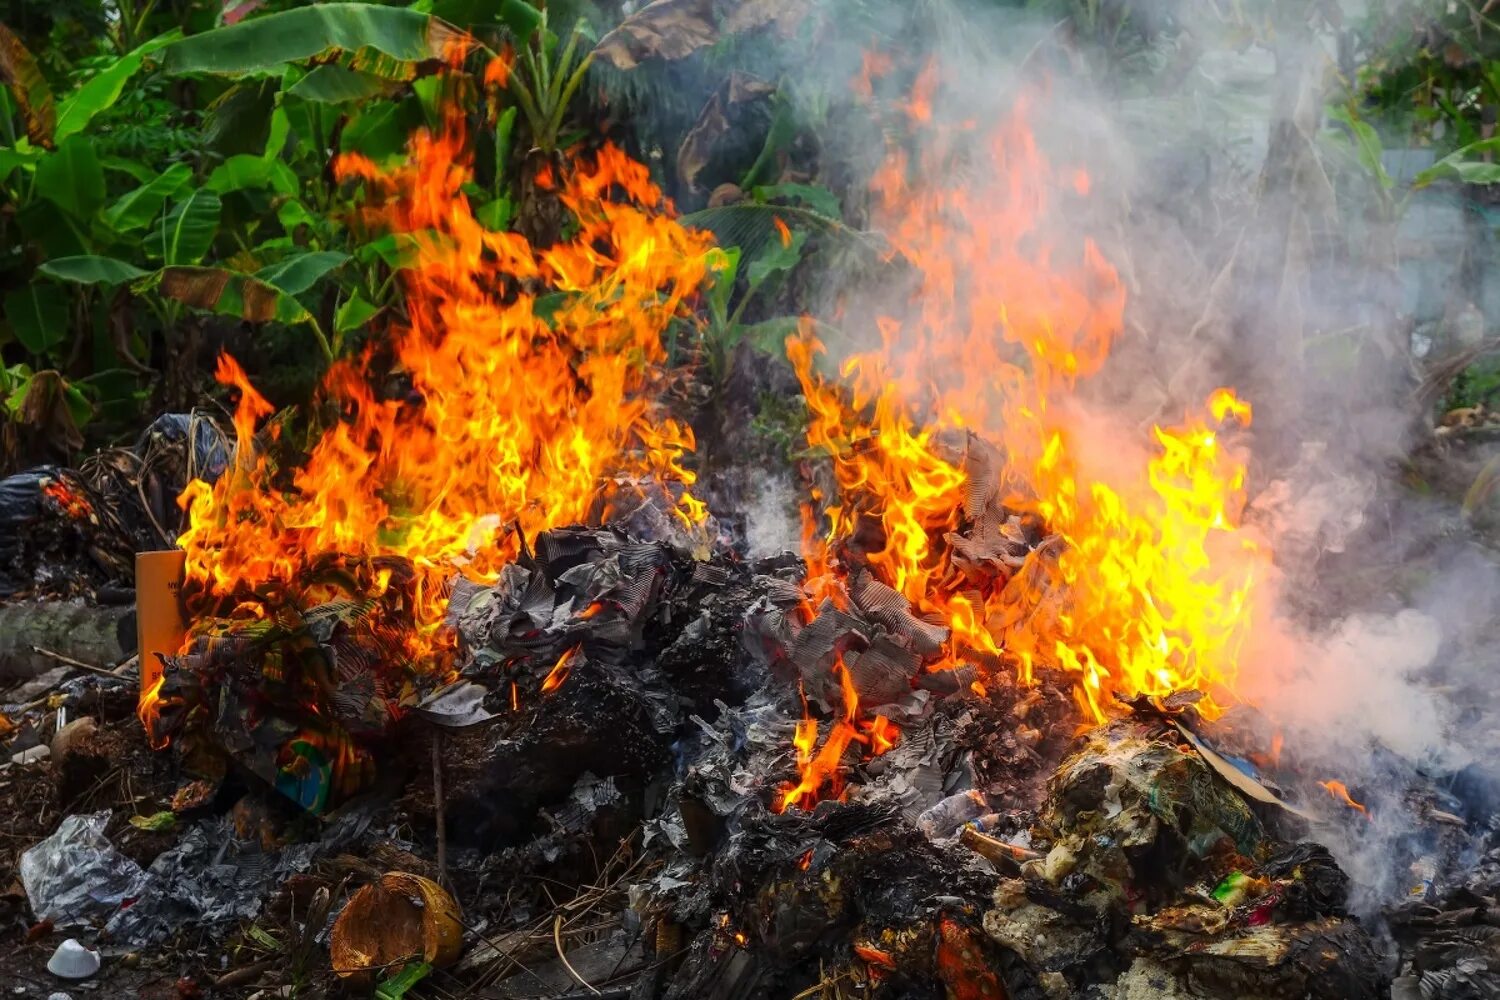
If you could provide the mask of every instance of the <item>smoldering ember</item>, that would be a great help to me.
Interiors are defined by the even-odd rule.
[[[1,38],[6,316],[0,588],[0,981],[9,997],[617,998],[621,1000],[1500,997],[1500,741],[1492,656],[1496,601],[1493,236],[1495,29],[1488,4],[1098,3],[844,4],[777,2],[287,4],[251,2],[7,12]]]

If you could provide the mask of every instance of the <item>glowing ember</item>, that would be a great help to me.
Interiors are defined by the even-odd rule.
[[[1267,553],[1239,524],[1246,474],[1245,459],[1224,431],[1250,423],[1251,407],[1225,387],[1178,425],[1154,427],[1145,441],[1086,426],[1079,385],[1102,368],[1123,323],[1125,292],[1116,272],[1091,242],[1054,244],[1048,232],[1056,198],[1082,198],[1091,187],[1082,171],[1053,171],[1037,148],[1024,101],[978,150],[959,147],[964,130],[937,131],[916,171],[901,148],[893,149],[874,178],[875,228],[884,232],[917,275],[906,318],[880,317],[881,348],[845,359],[835,377],[815,367],[821,345],[806,331],[787,346],[810,409],[808,443],[832,455],[839,492],[825,507],[829,541],[854,537],[860,522],[878,521],[885,545],[862,556],[879,578],[910,600],[916,612],[948,623],[953,637],[936,670],[966,662],[1009,664],[1023,684],[1042,666],[1078,674],[1075,697],[1088,716],[1102,721],[1117,695],[1164,695],[1187,688],[1205,693],[1199,709],[1211,718],[1231,693]],[[1060,537],[1060,544],[1035,553],[1024,568],[977,591],[954,570],[944,535],[964,527],[966,498],[986,493]],[[997,467],[987,481],[970,483],[964,460],[966,433],[994,445]],[[934,84],[925,75],[912,120],[931,121]],[[810,566],[827,567],[827,543],[816,539],[808,550]],[[1087,461],[1104,450],[1110,462]]]
[[[704,278],[709,240],[676,224],[646,168],[610,145],[574,163],[560,180],[562,200],[577,221],[576,233],[563,243],[541,250],[516,233],[491,231],[477,221],[461,188],[471,179],[461,101],[452,101],[440,133],[415,136],[406,163],[387,173],[359,156],[345,155],[336,164],[340,180],[363,182],[370,202],[358,224],[373,232],[391,231],[412,248],[412,264],[400,272],[408,319],[393,329],[387,357],[369,351],[330,369],[321,391],[341,416],[286,482],[252,446],[256,425],[272,411],[231,358],[220,359],[219,379],[241,390],[235,421],[240,444],[234,468],[213,486],[194,481],[181,497],[191,523],[178,542],[187,552],[185,591],[191,615],[226,614],[259,588],[274,584],[284,599],[305,604],[325,595],[308,591],[306,568],[318,557],[335,553],[349,566],[388,556],[408,561],[415,574],[401,634],[418,669],[440,669],[445,656],[445,582],[457,572],[487,581],[517,552],[516,527],[528,537],[556,525],[589,522],[604,478],[649,476],[690,486],[694,478],[679,462],[694,443],[688,427],[664,415],[657,402],[666,366],[662,333]],[[702,521],[703,507],[684,492],[676,512],[687,522]]]
[[[42,492],[53,501],[65,516],[74,520],[85,520],[93,517],[93,511],[88,500],[61,482],[54,480],[46,483],[42,488]]]
[[[1352,798],[1345,784],[1337,780],[1331,780],[1318,782],[1331,796],[1353,809],[1368,816],[1366,807]]]

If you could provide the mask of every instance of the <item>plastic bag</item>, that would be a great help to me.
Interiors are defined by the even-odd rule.
[[[67,816],[51,836],[28,849],[21,857],[20,878],[33,910],[39,921],[48,919],[61,926],[107,917],[139,892],[144,880],[144,872],[135,862],[115,849],[104,833],[110,817],[109,810],[96,813]]]
[[[188,830],[178,843],[155,858],[132,905],[115,913],[104,929],[110,940],[137,947],[153,945],[168,939],[187,925],[206,932],[256,918],[271,891],[296,873],[306,872],[318,855],[343,851],[366,831],[379,802],[372,797],[360,807],[348,807],[324,827],[317,842],[288,845],[278,850],[265,851],[257,838],[239,839],[228,816],[204,820]]]
[[[192,441],[191,453],[185,456],[185,467],[179,472],[184,481],[194,478],[213,483],[227,467],[230,459],[230,446],[222,431],[214,421],[198,413],[167,413],[159,416],[141,433],[133,449],[142,457],[146,457],[156,443],[177,444]]]
[[[30,576],[22,568],[22,535],[41,514],[42,487],[50,477],[54,477],[61,471],[55,466],[43,466],[0,479],[0,595],[8,595],[30,584]]]

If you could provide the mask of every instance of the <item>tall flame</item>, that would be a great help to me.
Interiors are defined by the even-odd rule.
[[[1205,693],[1199,708],[1212,715],[1232,689],[1267,553],[1238,520],[1244,501],[1246,459],[1222,431],[1228,424],[1249,425],[1251,408],[1226,388],[1176,426],[1154,426],[1143,443],[1111,427],[1107,473],[1085,460],[1102,449],[1096,432],[1083,432],[1081,384],[1102,369],[1122,328],[1126,294],[1116,271],[1093,242],[1054,242],[1049,231],[1058,198],[1083,199],[1092,185],[1084,172],[1051,169],[1028,127],[1029,105],[1023,100],[988,140],[971,150],[972,127],[936,132],[915,172],[904,150],[893,148],[874,178],[875,219],[915,276],[906,315],[878,317],[881,348],[845,359],[834,378],[815,365],[821,345],[806,333],[788,344],[809,406],[808,444],[831,453],[840,494],[826,506],[830,540],[851,537],[860,518],[874,518],[883,530],[885,547],[865,556],[873,570],[922,612],[947,622],[954,636],[941,668],[965,659],[1008,661],[1024,683],[1041,666],[1077,674],[1077,699],[1089,716],[1103,720],[1115,695],[1164,695],[1187,688]],[[1061,538],[1012,576],[978,589],[954,570],[943,535],[963,527],[966,497],[977,486],[991,488],[1013,512],[1030,517]],[[973,434],[993,444],[1001,457],[991,482],[972,484],[952,432]],[[930,122],[933,84],[926,74],[914,122]],[[826,542],[818,538],[809,549],[810,561],[826,565]]]
[[[231,358],[221,359],[218,378],[241,390],[235,423],[241,445],[236,467],[212,486],[195,481],[182,497],[190,523],[178,542],[187,552],[188,589],[213,603],[273,581],[295,589],[313,558],[332,552],[353,560],[400,556],[415,568],[414,654],[435,649],[445,604],[443,582],[457,571],[487,580],[516,552],[512,525],[528,536],[552,526],[587,521],[605,476],[651,476],[693,484],[680,459],[693,445],[692,433],[657,404],[667,363],[662,334],[706,275],[708,239],[677,224],[645,168],[611,145],[575,162],[557,184],[577,227],[566,241],[543,250],[516,233],[491,231],[477,220],[463,189],[472,177],[460,100],[450,100],[443,128],[416,136],[405,163],[388,172],[353,154],[335,165],[340,180],[362,182],[369,202],[354,223],[370,233],[390,232],[411,254],[401,276],[407,319],[393,328],[388,356],[374,350],[332,366],[321,391],[339,415],[286,485],[251,447],[257,423],[272,411]],[[677,511],[686,521],[702,520],[702,506],[685,494]]]

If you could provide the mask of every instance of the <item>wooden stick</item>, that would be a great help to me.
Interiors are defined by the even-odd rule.
[[[1039,853],[989,836],[971,827],[965,827],[960,834],[960,842],[988,860],[1010,866],[1042,857]]]
[[[439,883],[446,885],[446,841],[445,798],[443,788],[441,753],[442,740],[440,731],[434,727],[431,736],[432,775],[437,847],[436,852],[436,862]]]
[[[34,653],[76,669],[102,676],[118,679],[125,675],[118,674],[112,669],[96,666],[39,646],[33,645],[29,649]]]

